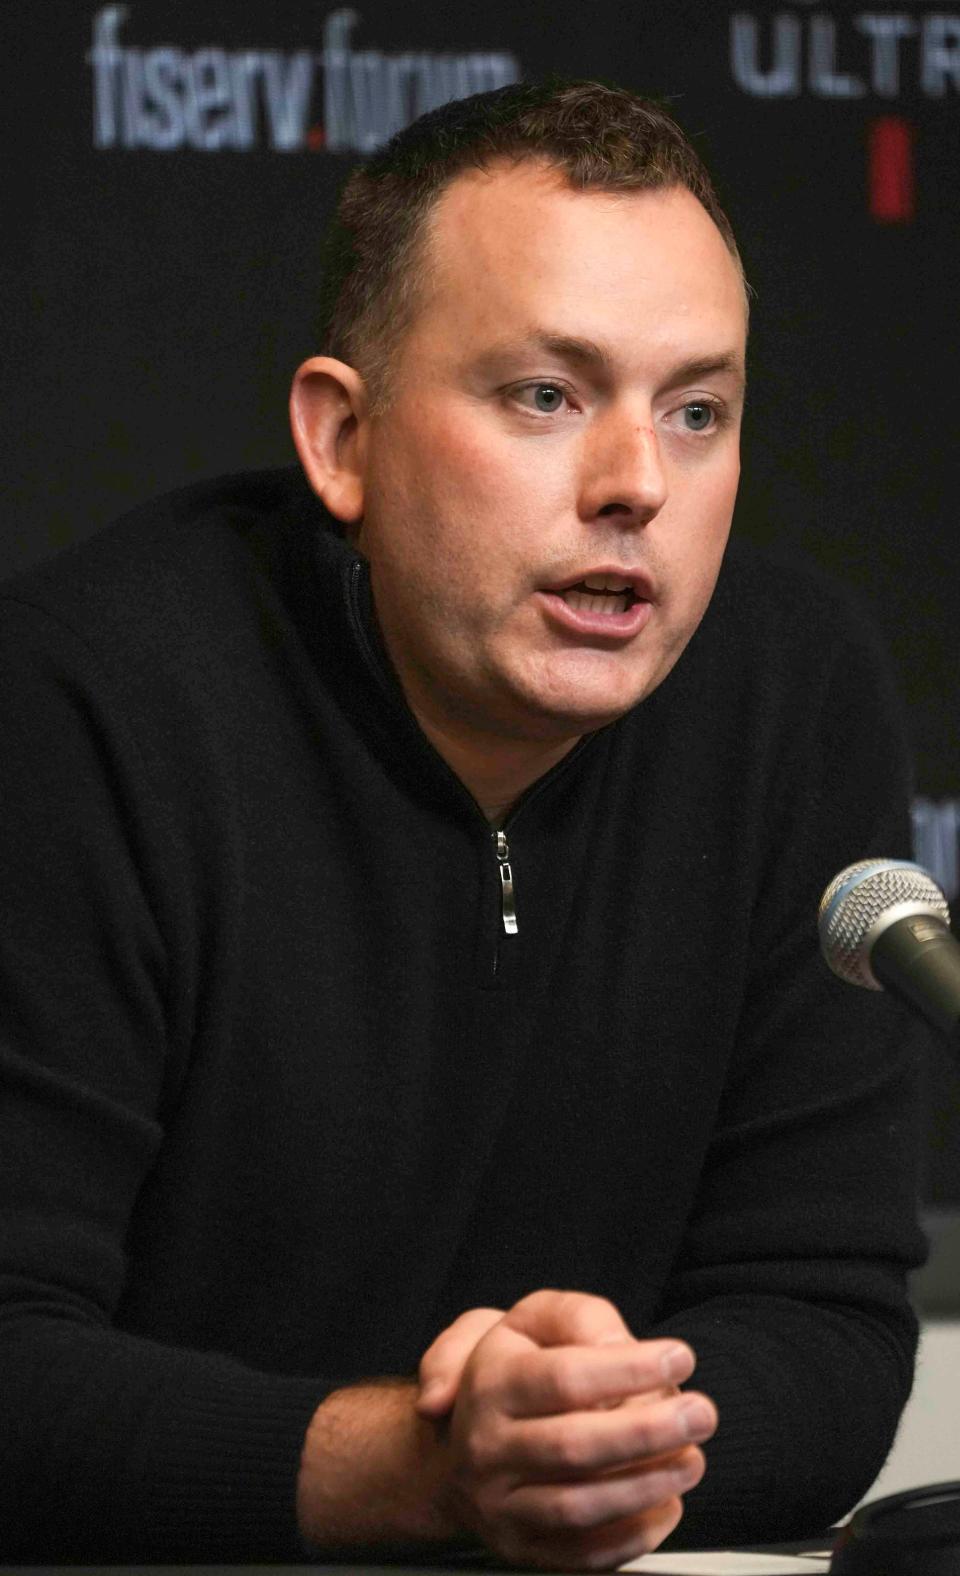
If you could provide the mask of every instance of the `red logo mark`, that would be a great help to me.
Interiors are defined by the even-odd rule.
[[[871,216],[878,221],[888,223],[910,222],[915,216],[915,186],[913,153],[914,127],[902,117],[886,116],[872,122],[868,132],[869,202]]]

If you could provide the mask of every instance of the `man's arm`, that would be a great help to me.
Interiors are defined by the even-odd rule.
[[[906,1274],[922,1260],[924,1244],[917,1225],[919,1035],[908,1012],[888,995],[856,990],[834,978],[819,955],[815,922],[821,892],[835,873],[858,858],[910,855],[910,773],[897,702],[874,638],[849,614],[818,668],[806,660],[810,700],[786,715],[779,777],[770,787],[765,833],[768,855],[753,914],[750,957],[735,1051],[685,1239],[653,1321],[638,1334],[677,1336],[697,1350],[699,1381],[717,1403],[721,1418],[703,1482],[690,1497],[676,1542],[741,1541],[805,1535],[846,1514],[867,1491],[883,1463],[911,1387],[917,1328],[907,1295]],[[774,660],[790,665],[789,638]]]
[[[154,780],[102,698],[109,682],[81,641],[34,608],[4,607],[0,633],[0,884],[4,903],[0,935],[0,1394],[0,1519],[6,1560],[297,1558],[294,1498],[300,1450],[311,1417],[334,1377],[271,1375],[218,1354],[136,1337],[112,1326],[126,1281],[125,1246],[137,1198],[157,1159],[172,1095],[166,911],[178,900],[172,875],[153,902],[141,872],[170,870],[159,842],[166,830]]]
[[[898,702],[876,642],[851,619],[833,651],[816,717],[797,729],[780,796],[771,807],[770,864],[754,915],[751,965],[735,1056],[695,1208],[655,1329],[691,1341],[697,1348],[700,1374],[726,1420],[711,1451],[712,1471],[693,1497],[680,1537],[755,1537],[770,1504],[776,1504],[775,1536],[799,1535],[846,1513],[864,1495],[883,1464],[912,1383],[917,1326],[907,1295],[906,1274],[923,1260],[924,1243],[917,1225],[920,1049],[925,1038],[908,1011],[889,995],[856,990],[833,977],[819,954],[815,927],[819,897],[832,876],[859,857],[910,856],[909,805],[911,774]],[[749,1461],[767,1463],[764,1474],[747,1469]]]

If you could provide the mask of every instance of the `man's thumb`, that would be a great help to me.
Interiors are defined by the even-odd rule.
[[[439,1335],[424,1354],[419,1366],[419,1392],[415,1405],[420,1416],[436,1419],[442,1417],[452,1409],[464,1368],[478,1342],[503,1318],[503,1310],[477,1307],[465,1312]]]

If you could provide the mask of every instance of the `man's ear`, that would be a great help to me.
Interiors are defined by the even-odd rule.
[[[349,526],[362,520],[364,505],[364,464],[367,440],[367,398],[364,380],[354,368],[333,358],[316,355],[303,363],[295,373],[290,396],[290,419],[295,446],[310,485],[333,515]]]

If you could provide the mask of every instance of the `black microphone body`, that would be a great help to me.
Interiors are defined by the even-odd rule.
[[[878,934],[869,951],[869,962],[873,973],[884,986],[904,998],[923,1013],[960,1047],[960,945],[942,920],[931,915],[912,915],[894,921]]]

